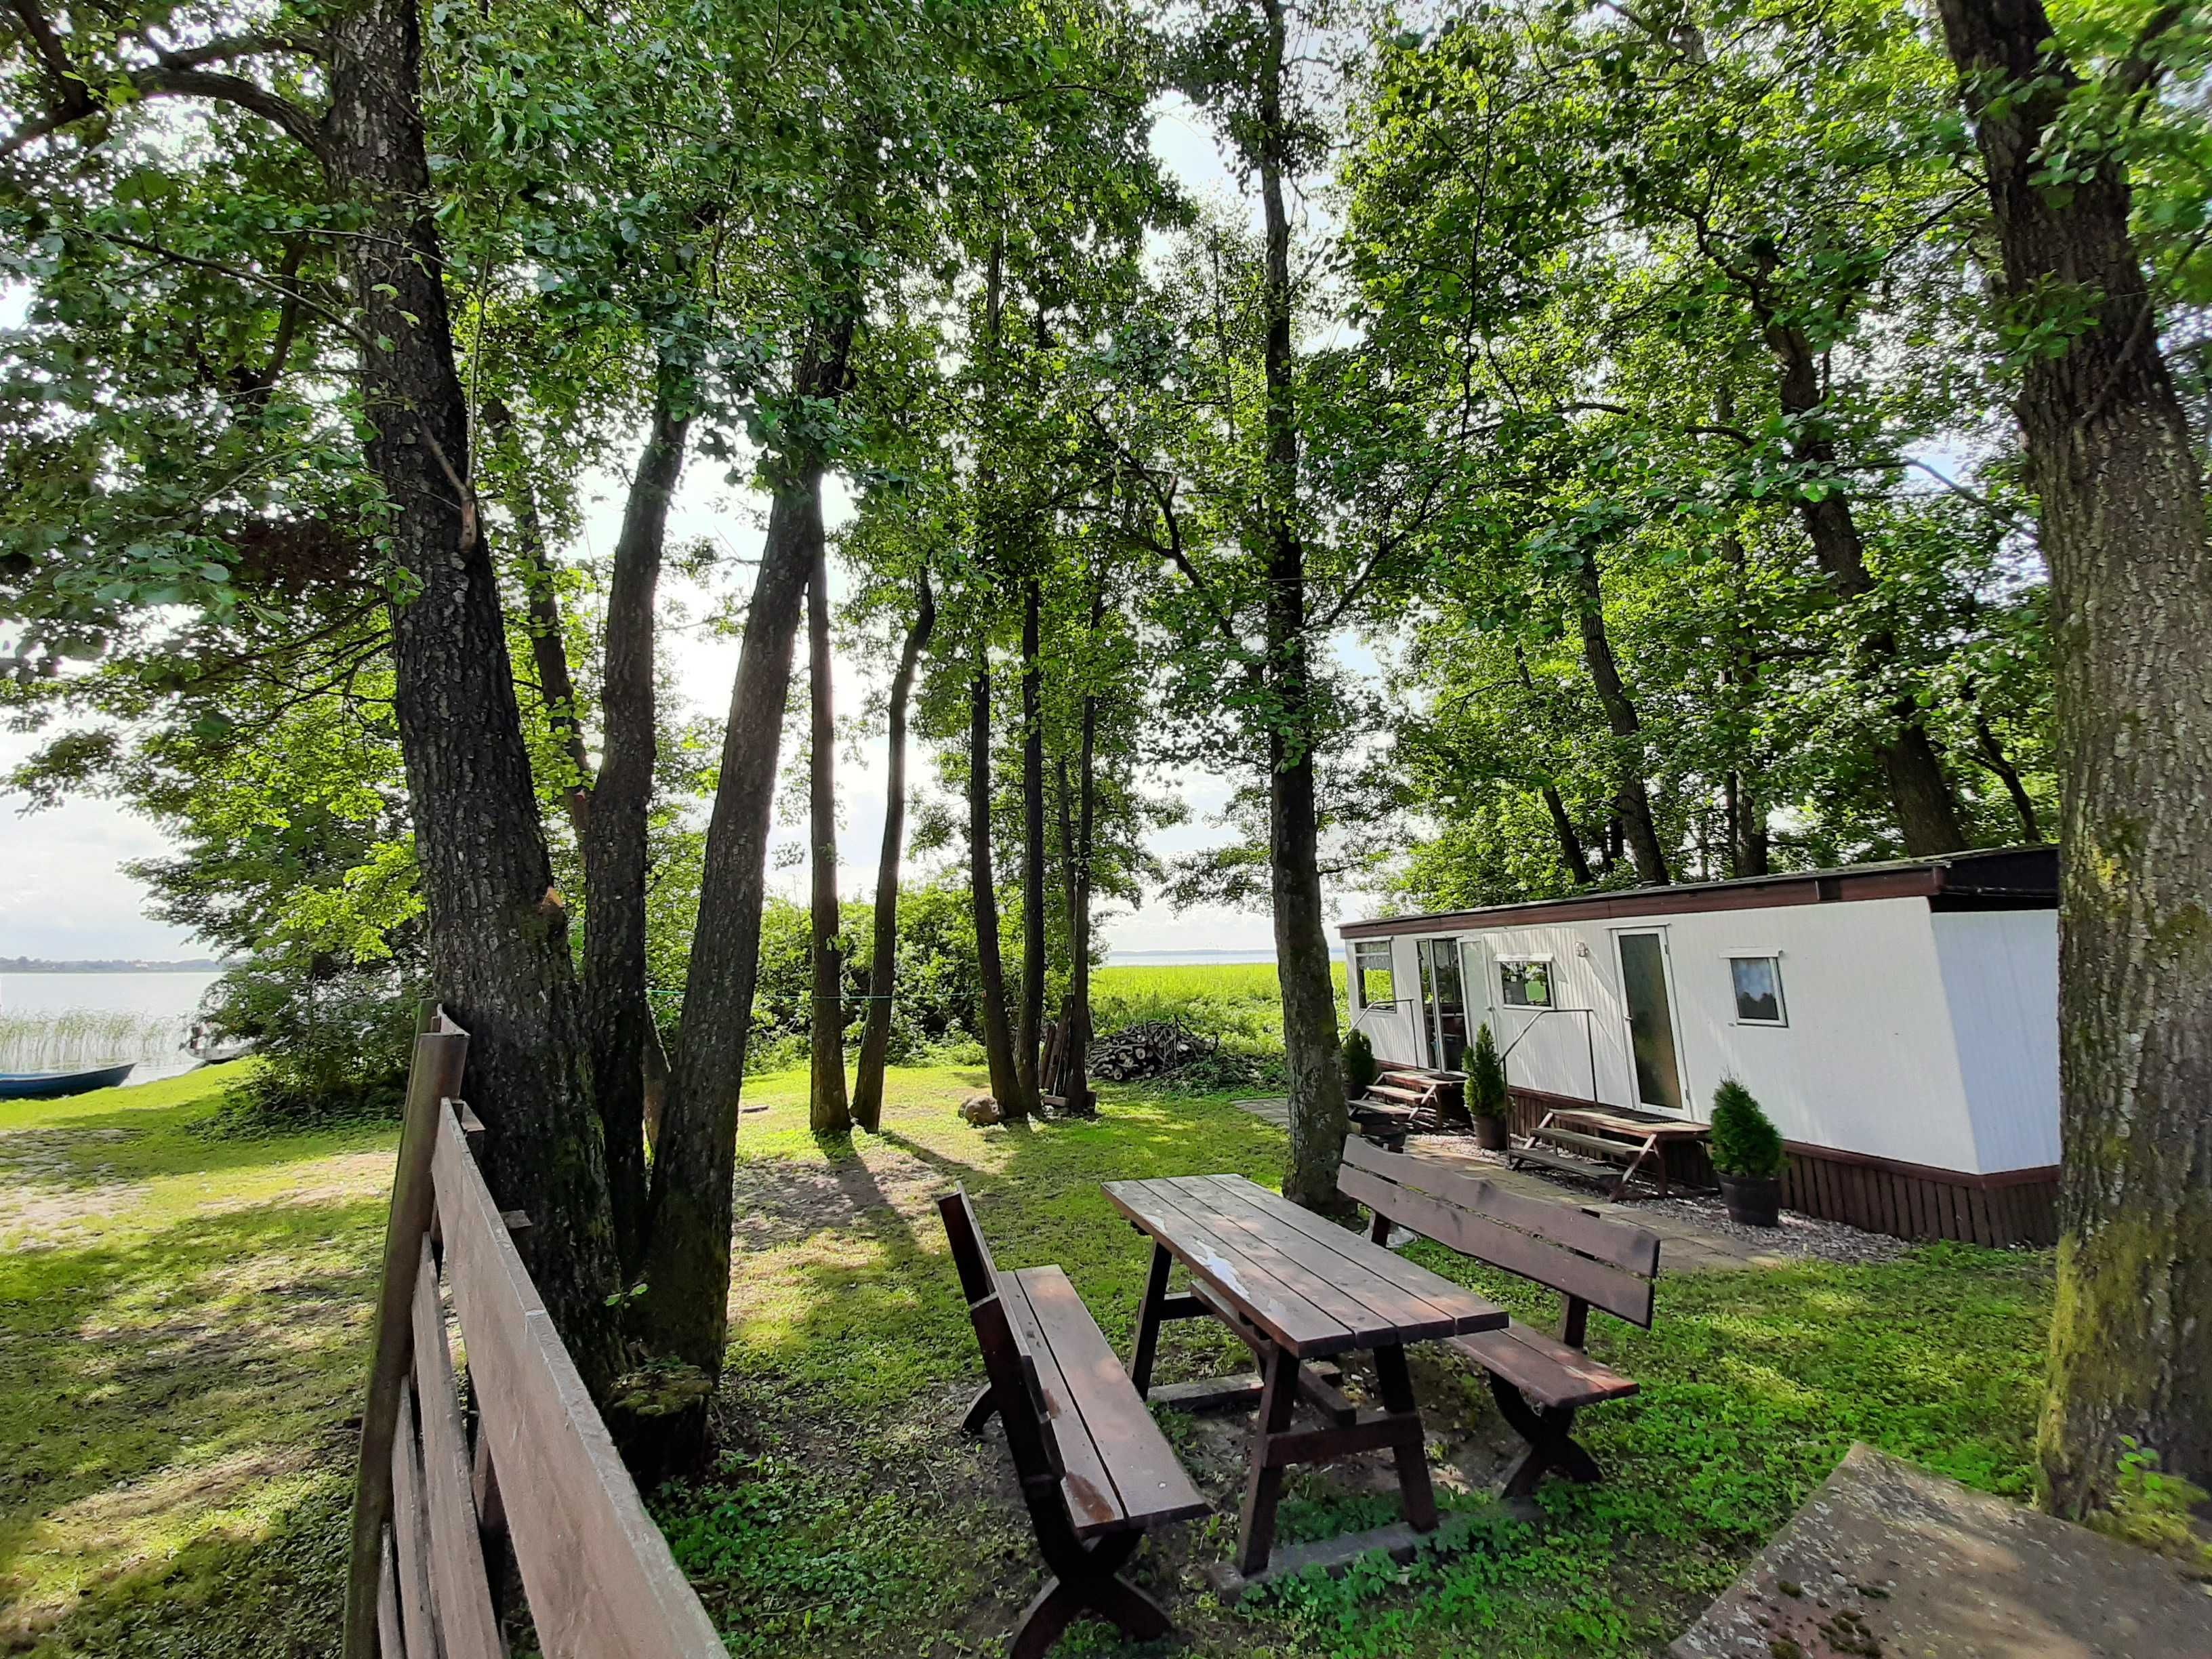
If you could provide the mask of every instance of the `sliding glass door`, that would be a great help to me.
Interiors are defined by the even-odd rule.
[[[1434,1068],[1450,1071],[1462,1070],[1468,1040],[1466,990],[1461,969],[1458,941],[1449,939],[1424,939],[1415,942],[1420,971],[1424,1040],[1428,1064]]]

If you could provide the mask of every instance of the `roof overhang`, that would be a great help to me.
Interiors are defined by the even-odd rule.
[[[2031,847],[1722,882],[1623,890],[1475,909],[1358,921],[1341,925],[1339,934],[1346,940],[1593,921],[1607,921],[1899,898],[1923,898],[1934,910],[2053,909],[2057,903],[2057,854],[2055,847]]]

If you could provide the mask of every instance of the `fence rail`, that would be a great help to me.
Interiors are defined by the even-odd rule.
[[[546,1659],[726,1659],[726,1651],[640,1498],[514,1243],[514,1218],[500,1212],[469,1144],[482,1131],[459,1096],[469,1036],[440,1009],[426,1009],[413,1057],[380,1290],[356,1480],[343,1643],[344,1659],[505,1659],[492,1571],[511,1554]],[[448,1288],[468,1369],[473,1413],[464,1413],[441,1284]]]

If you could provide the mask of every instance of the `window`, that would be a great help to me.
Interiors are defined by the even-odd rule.
[[[1730,956],[1737,1021],[1741,1024],[1784,1025],[1787,1022],[1778,957],[1772,955]]]
[[[1549,981],[1551,965],[1547,959],[1501,959],[1499,968],[1502,1001],[1508,1006],[1548,1008],[1553,1005],[1552,990]]]
[[[1354,942],[1352,994],[1357,1009],[1389,1003],[1394,1000],[1392,948],[1389,940]]]

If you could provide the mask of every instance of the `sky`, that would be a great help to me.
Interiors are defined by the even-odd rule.
[[[172,854],[173,846],[157,826],[112,802],[82,799],[26,815],[18,802],[0,799],[0,957],[173,959],[204,954],[198,940],[144,914],[145,890],[122,870],[129,861]],[[1203,906],[1176,913],[1158,901],[1103,919],[1102,940],[1114,951],[1271,951],[1271,923],[1264,914]],[[707,539],[733,562],[757,554],[763,520],[757,501],[723,483],[712,466],[696,462],[687,471],[670,516],[671,544]],[[840,756],[840,890],[851,896],[871,890],[884,807],[884,741],[878,731],[854,759]],[[1187,104],[1170,97],[1157,107],[1151,145],[1164,167],[1191,191],[1238,203],[1250,214],[1214,137]],[[663,638],[679,696],[696,712],[720,718],[736,665],[738,641],[696,619],[667,629]],[[1213,821],[1230,797],[1233,779],[1184,776],[1176,781],[1191,811],[1188,822],[1153,836],[1152,848],[1164,857],[1219,843],[1229,833]],[[611,475],[586,480],[586,508],[571,556],[610,550],[620,520],[623,480]],[[841,720],[864,708],[871,684],[851,662],[837,662],[835,687]],[[792,897],[805,897],[803,866],[779,862],[771,852],[771,883]],[[0,732],[0,770],[26,757],[37,739]],[[851,514],[850,501],[833,486],[824,504],[832,532]],[[696,619],[712,595],[678,589],[672,597]],[[775,837],[785,850],[804,845],[803,826],[779,822]],[[21,297],[0,294],[0,327],[20,319]],[[910,778],[930,770],[918,755]]]

